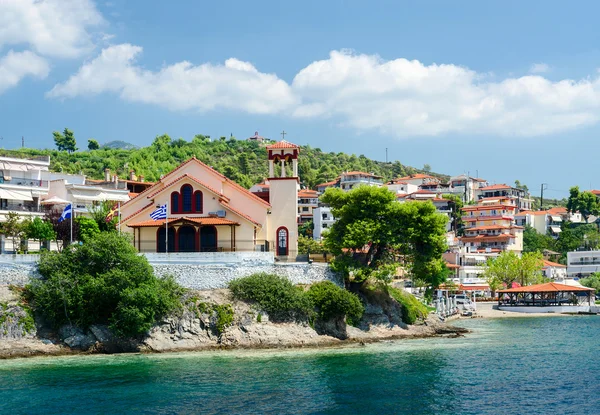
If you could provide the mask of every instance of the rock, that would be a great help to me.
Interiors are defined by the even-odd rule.
[[[68,345],[72,349],[84,350],[85,351],[89,349],[96,344],[96,338],[92,335],[79,334],[75,334],[75,335],[68,337],[64,339],[64,343]]]
[[[11,341],[34,337],[36,333],[35,325],[27,312],[20,305],[0,305],[0,339]]]
[[[115,337],[110,329],[105,325],[92,325],[89,329],[90,331],[95,337],[99,342],[104,343],[114,342]]]
[[[60,339],[64,341],[67,338],[73,337],[77,335],[84,335],[84,331],[75,325],[67,324],[60,327],[58,332]]]
[[[333,319],[325,320],[321,320],[319,319],[315,320],[314,327],[315,331],[320,335],[328,335],[336,338],[342,340],[348,339],[347,326],[345,320],[342,316],[342,318],[338,317]]]

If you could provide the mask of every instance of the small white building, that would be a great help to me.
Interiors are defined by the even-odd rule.
[[[333,216],[331,212],[331,208],[328,206],[322,206],[313,210],[313,223],[314,227],[313,234],[313,239],[317,240],[321,240],[323,231],[327,230],[329,228],[334,224],[336,220]]]

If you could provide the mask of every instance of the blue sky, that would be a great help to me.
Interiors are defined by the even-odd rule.
[[[321,148],[326,151],[345,151],[383,160],[388,147],[389,159],[419,167],[428,162],[435,171],[453,175],[469,171],[496,183],[522,181],[538,195],[540,183],[548,183],[547,197],[564,197],[571,185],[600,188],[596,167],[600,113],[600,55],[596,20],[600,5],[591,1],[569,5],[556,1],[356,1],[346,0],[287,2],[278,1],[226,2],[113,0],[109,1],[73,0],[0,0],[0,61],[0,147],[19,147],[23,135],[27,146],[52,147],[52,131],[73,128],[81,147],[91,137],[101,142],[121,140],[147,146],[158,133],[189,139],[195,134],[250,136],[255,132],[274,139],[285,128],[288,140]]]

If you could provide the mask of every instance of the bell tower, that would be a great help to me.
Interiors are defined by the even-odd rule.
[[[270,185],[269,198],[271,206],[271,213],[269,217],[268,240],[274,245],[276,257],[289,257],[294,261],[297,254],[298,230],[297,224],[299,180],[298,175],[298,161],[299,147],[285,140],[266,146],[268,155],[269,169],[269,176],[268,180]],[[286,174],[291,165],[291,176]]]

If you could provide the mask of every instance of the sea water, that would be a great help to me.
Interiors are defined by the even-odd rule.
[[[464,320],[457,323],[472,330],[466,337],[391,341],[363,346],[323,349],[259,351],[232,351],[138,355],[114,355],[19,359],[0,361],[0,414],[349,414],[600,414],[600,318],[595,316],[483,319]]]

